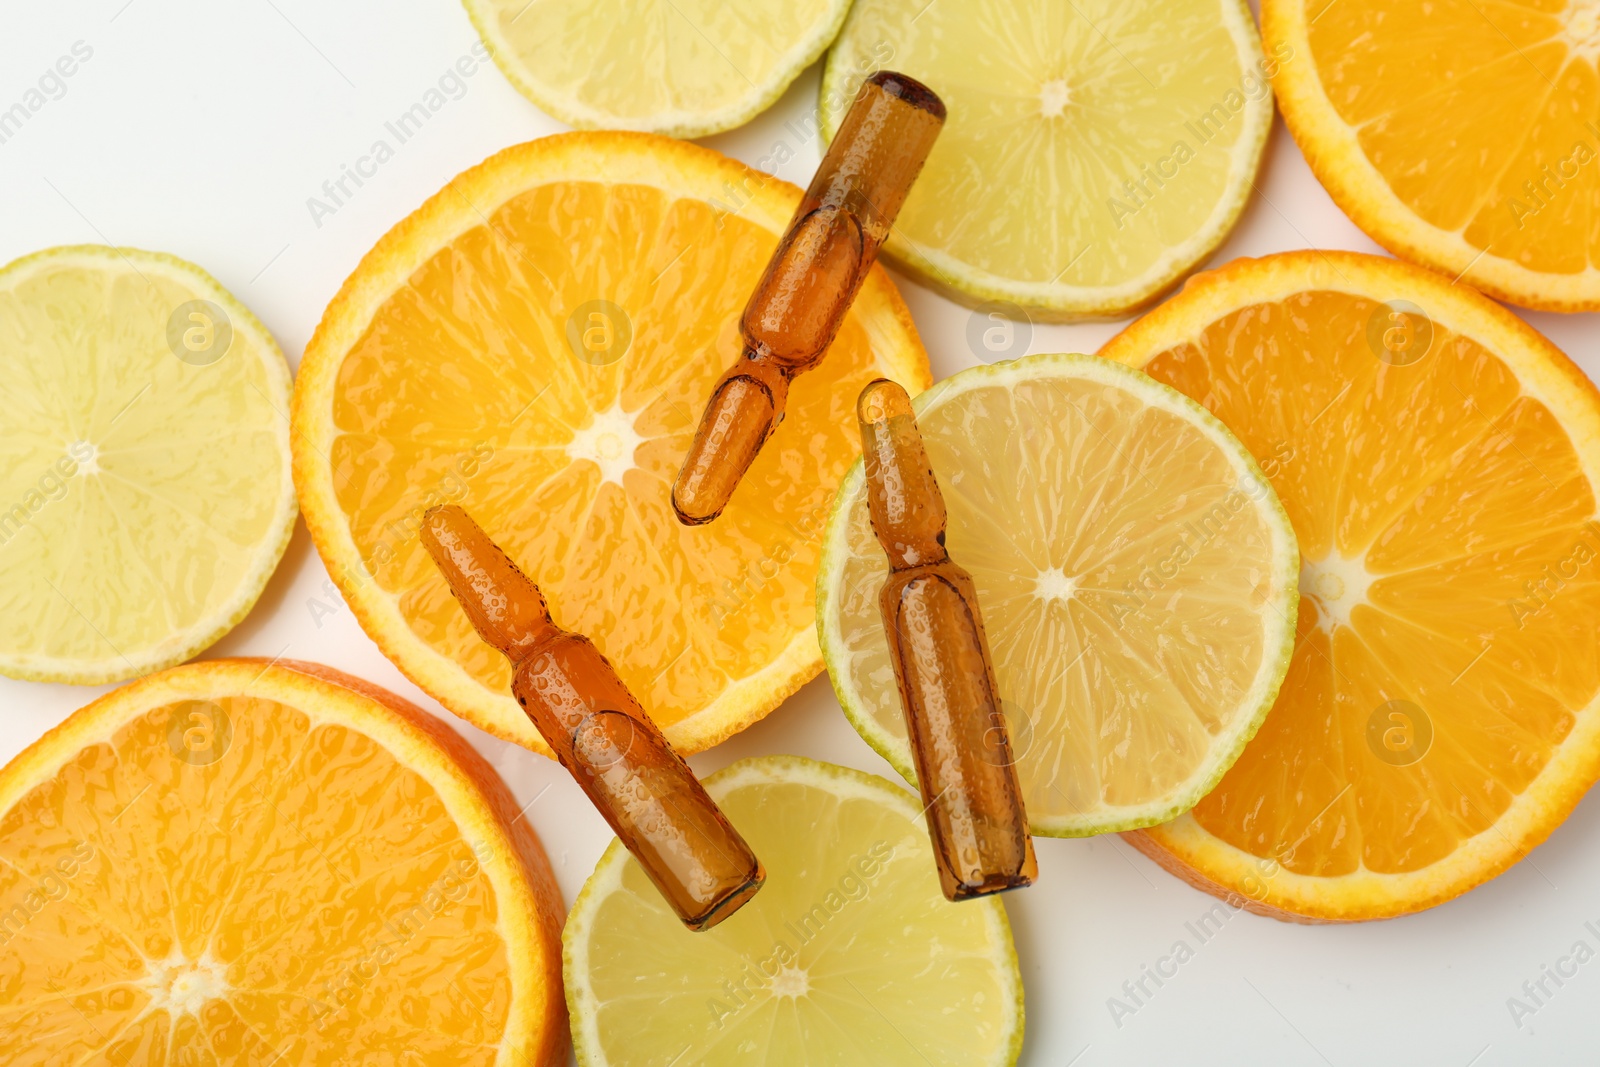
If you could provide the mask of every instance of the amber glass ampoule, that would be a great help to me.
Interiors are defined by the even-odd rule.
[[[430,508],[421,525],[421,539],[480,636],[507,656],[513,667],[512,691],[526,714],[688,928],[705,931],[731,915],[761,888],[765,875],[760,863],[591,641],[554,625],[540,591],[459,506]]]
[[[945,106],[931,90],[905,75],[881,70],[863,83],[743,312],[740,326],[744,344],[741,356],[716,384],[673,489],[673,507],[680,522],[695,526],[716,519],[782,415],[791,378],[817,365],[836,333],[944,123]]]
[[[905,389],[881,378],[865,386],[857,404],[872,528],[888,557],[890,573],[879,597],[942,889],[948,900],[957,901],[1031,884],[1038,871],[974,584],[968,573],[954,563],[944,548],[946,511]]]

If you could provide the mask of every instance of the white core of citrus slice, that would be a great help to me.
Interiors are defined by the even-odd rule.
[[[947,547],[975,582],[1034,833],[1078,836],[1155,824],[1191,808],[1233,763],[1268,711],[1289,663],[1298,599],[1298,550],[1288,518],[1256,462],[1218,420],[1173,389],[1092,356],[1042,355],[961,372],[916,398],[919,425],[948,508]],[[870,528],[860,462],[843,481],[828,528],[817,590],[819,638],[841,706],[862,736],[907,778],[914,781],[911,754],[878,604],[887,564]]]

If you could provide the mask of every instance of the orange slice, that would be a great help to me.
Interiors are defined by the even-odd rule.
[[[1406,914],[1455,897],[1521,859],[1562,821],[1600,773],[1600,662],[1593,625],[1600,612],[1600,524],[1595,515],[1600,481],[1600,393],[1562,353],[1515,316],[1468,288],[1393,260],[1350,253],[1296,252],[1234,263],[1191,281],[1183,293],[1113,338],[1100,354],[1136,367],[1200,401],[1234,431],[1267,472],[1298,534],[1302,561],[1297,647],[1274,710],[1221,783],[1186,816],[1128,837],[1170,870],[1235,903],[1284,918],[1359,920]]]
[[[1512,302],[1534,308],[1571,311],[1600,308],[1600,20],[1594,0],[1548,0],[1535,4],[1454,0],[1422,4],[1395,4],[1384,0],[1262,0],[1262,30],[1267,53],[1281,59],[1273,84],[1284,118],[1316,175],[1342,210],[1383,247]]]
[[[381,689],[309,663],[218,660],[174,668],[114,691],[78,711],[0,771],[0,1043],[10,1064],[329,1064],[563,1064],[567,1040],[560,974],[561,897],[541,846],[489,764],[437,720]]]
[[[717,522],[690,530],[672,517],[669,490],[713,383],[741,350],[736,319],[799,199],[799,190],[706,149],[655,135],[609,132],[562,135],[511,148],[463,174],[380,240],[334,299],[304,356],[292,411],[295,479],[308,525],[326,566],[367,631],[402,671],[458,714],[493,734],[548,751],[510,695],[505,659],[477,638],[418,542],[418,523],[427,505],[460,503],[543,589],[558,625],[590,635],[680,752],[701,750],[760,718],[822,668],[812,609],[821,537],[838,482],[858,451],[852,402],[866,380],[885,374],[918,391],[930,382],[927,360],[904,305],[882,268],[873,269],[822,365],[794,382],[785,418]]]

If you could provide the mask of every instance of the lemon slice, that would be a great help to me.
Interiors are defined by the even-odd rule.
[[[884,64],[923,81],[944,98],[950,118],[899,217],[886,249],[898,264],[964,303],[998,303],[1002,310],[1048,320],[1116,316],[1151,301],[1214,250],[1238,220],[1258,168],[1273,113],[1267,79],[1277,68],[1263,59],[1258,34],[1244,0],[1086,0],[1061,4],[1024,0],[979,4],[931,4],[918,0],[858,0],[827,60],[820,105],[824,134],[832,138],[863,77]]]
[[[703,0],[464,0],[466,9],[500,69],[525,96],[546,112],[576,127],[637,130],[694,138],[739,126],[773,103],[801,71],[814,62],[839,31],[850,0],[742,0],[735,4]]]
[[[1216,418],[1179,392],[1117,365],[1084,355],[1042,355],[963,371],[917,398],[918,421],[948,508],[947,542],[952,558],[975,579],[1033,832],[1070,837],[1152,825],[1189,809],[1218,781],[1256,730],[1280,687],[1290,660],[1298,595],[1298,550],[1289,520],[1256,461]],[[817,588],[819,641],[841,705],[862,736],[911,782],[914,771],[877,602],[886,572],[886,560],[870,529],[860,462],[844,479],[828,526]]]
[[[189,658],[231,629],[252,607],[287,545],[296,511],[289,446],[290,372],[275,342],[252,314],[201,269],[170,256],[128,249],[79,246],[48,249],[0,269],[0,442],[0,673],[30,679],[93,685],[139,675]]]
[[[919,801],[879,777],[794,756],[743,760],[706,780],[707,790],[764,861],[768,874],[764,888],[737,913],[708,933],[687,933],[629,854],[614,840],[575,903],[563,933],[565,982],[577,1059],[585,1067],[649,1064],[828,1064],[837,1067],[978,1067],[1015,1064],[1023,1036],[1023,993],[1015,950],[1005,913],[997,896],[953,904],[942,897]]]

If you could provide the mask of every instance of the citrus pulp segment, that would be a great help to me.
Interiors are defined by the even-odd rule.
[[[553,1065],[563,1061],[567,1041],[557,951],[562,902],[540,844],[488,763],[435,719],[383,690],[311,664],[224,659],[179,667],[120,688],[75,713],[0,772],[0,1035],[11,1063],[389,1063]]]
[[[1600,6],[1590,0],[1556,0],[1534,4],[1454,2],[1399,6],[1375,0],[1330,4],[1320,0],[1263,0],[1262,25],[1269,49],[1290,53],[1273,82],[1288,126],[1319,180],[1342,210],[1373,239],[1395,253],[1526,307],[1565,311],[1600,310],[1600,83]]]
[[[5,447],[0,474],[0,673],[33,680],[96,684],[140,675],[192,657],[231,629],[252,607],[287,545],[296,511],[287,422],[291,378],[282,354],[266,329],[207,273],[170,255],[100,246],[50,248],[0,268],[0,363],[6,382],[0,401]]]
[[[1136,845],[1198,885],[1259,911],[1289,918],[1352,920],[1402,915],[1450,899],[1500,872],[1549,835],[1600,773],[1600,659],[1593,633],[1600,602],[1600,536],[1594,488],[1600,481],[1600,393],[1564,355],[1514,315],[1462,285],[1387,258],[1339,252],[1296,252],[1234,263],[1190,281],[1184,292],[1113,339],[1101,352],[1194,396],[1235,431],[1266,468],[1298,532],[1303,562],[1296,653],[1274,711],[1234,767],[1190,815],[1130,837]]]
[[[763,716],[821,668],[814,629],[813,587],[821,533],[837,482],[856,454],[852,400],[866,380],[885,375],[920,389],[929,382],[928,362],[903,303],[880,267],[871,271],[824,362],[793,384],[786,416],[716,523],[687,529],[671,513],[670,487],[714,381],[740,350],[737,317],[799,199],[799,190],[698,146],[646,134],[580,132],[511,148],[462,175],[377,243],[331,304],[302,362],[294,412],[295,471],[308,526],[325,564],[366,630],[405,673],[456,713],[497,735],[544,752],[545,746],[509,693],[509,666],[475,635],[417,539],[422,512],[431,504],[459,503],[542,589],[559,626],[591,636],[679,751],[701,750]]]
[[[939,94],[948,107],[948,122],[900,215],[886,248],[897,263],[960,301],[1047,320],[1119,316],[1154,299],[1219,246],[1238,219],[1253,185],[1271,121],[1270,73],[1251,14],[1242,0],[1099,0],[1071,5],[1018,0],[987,4],[930,4],[917,0],[858,0],[828,56],[819,105],[824,135],[831,138],[863,77],[885,64],[920,80]]]
[[[698,935],[684,930],[626,851],[613,841],[575,903],[563,934],[566,988],[578,1061],[585,1067],[667,1064],[692,1049],[694,1062],[881,1067],[981,1067],[1016,1063],[1024,1025],[1023,992],[1011,932],[998,896],[952,904],[942,897],[919,800],[878,777],[797,757],[766,757],[742,761],[706,779],[706,789],[764,859],[769,876],[760,894],[717,928]]]
[[[1161,822],[1189,808],[1216,782],[1260,724],[1284,676],[1293,635],[1298,561],[1290,523],[1254,460],[1217,420],[1176,391],[1093,356],[1044,355],[963,371],[917,397],[918,423],[947,506],[949,554],[975,581],[1032,831],[1051,836],[1079,836]],[[871,533],[860,462],[843,480],[830,522],[818,582],[818,633],[839,701],[857,731],[911,782],[915,773],[877,601],[887,560]]]
[[[849,0],[747,0],[733,5],[710,0],[680,0],[663,4],[648,0],[464,0],[467,11],[502,72],[532,103],[575,127],[641,130],[688,138],[703,136],[739,126],[773,103],[835,37],[849,7]]]

